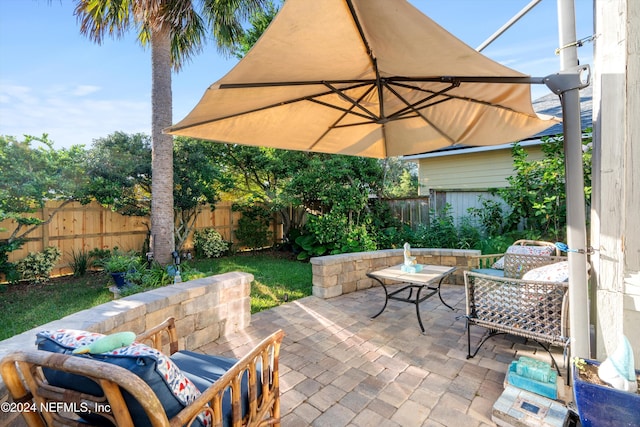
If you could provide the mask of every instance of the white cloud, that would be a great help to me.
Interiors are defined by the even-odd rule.
[[[79,85],[73,90],[73,94],[77,96],[85,96],[99,91],[102,89],[98,86],[90,85]]]
[[[97,86],[86,85],[70,86],[52,86],[40,89],[19,85],[0,84],[0,134],[19,137],[24,134],[39,135],[46,133],[58,148],[81,144],[89,147],[95,139],[104,137],[116,131],[123,131],[129,133],[143,132],[149,134],[151,117],[149,99],[128,99],[116,96],[109,98],[99,98],[97,94],[101,88]]]

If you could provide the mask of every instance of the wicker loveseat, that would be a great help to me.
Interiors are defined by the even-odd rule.
[[[566,257],[557,256],[555,249],[552,255],[536,255],[508,252],[501,256],[493,255],[493,259],[488,266],[485,260],[491,257],[485,257],[477,267],[484,267],[465,272],[466,315],[468,342],[468,358],[473,358],[487,340],[497,334],[506,333],[534,340],[549,352],[549,345],[564,346],[568,345],[568,265]],[[479,326],[488,329],[489,333],[482,338],[475,351],[471,350],[471,325]],[[494,267],[498,257],[502,258],[503,270],[498,272]]]
[[[138,336],[131,345],[98,354],[73,354],[73,341],[88,343],[98,334],[67,330],[39,333],[37,340],[39,349],[20,351],[8,354],[0,363],[0,372],[12,398],[15,409],[20,411],[29,426],[81,425],[152,426],[241,426],[280,425],[279,367],[279,349],[284,333],[277,330],[239,360],[206,355],[187,351],[178,351],[178,339],[174,318],[169,318],[165,322]],[[160,350],[164,344],[170,356],[165,356]]]

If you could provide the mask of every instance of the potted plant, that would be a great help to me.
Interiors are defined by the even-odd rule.
[[[598,375],[598,369],[600,362],[593,360],[575,358],[572,365],[574,397],[582,427],[631,427],[640,425],[640,394],[636,392],[629,392],[617,389],[601,380]],[[637,380],[640,384],[640,371],[635,371]]]
[[[102,265],[105,271],[111,273],[112,277],[118,288],[122,288],[127,284],[126,277],[127,273],[135,271],[141,264],[141,258],[137,255],[133,253],[123,253],[114,251],[110,256],[103,260]]]

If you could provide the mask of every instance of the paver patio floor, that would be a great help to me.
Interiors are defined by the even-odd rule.
[[[491,419],[492,406],[503,391],[503,382],[510,362],[523,355],[550,362],[550,356],[535,343],[507,335],[496,336],[486,342],[475,358],[467,360],[467,339],[465,322],[463,318],[465,303],[463,286],[443,285],[442,294],[445,301],[454,307],[455,311],[448,310],[435,296],[419,305],[427,334],[421,334],[413,305],[390,300],[384,313],[375,319],[369,318],[380,310],[384,301],[384,292],[380,286],[325,300],[315,297],[307,297],[253,315],[250,326],[242,331],[225,337],[200,349],[206,353],[240,357],[267,335],[280,327],[286,334],[281,348],[280,363],[282,426],[362,426],[458,426],[462,427],[495,426]],[[484,328],[472,327],[472,347],[487,332]],[[554,349],[554,356],[566,376],[561,349]],[[560,399],[567,399],[567,389],[559,390]]]

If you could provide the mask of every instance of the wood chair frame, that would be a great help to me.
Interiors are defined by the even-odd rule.
[[[279,350],[285,332],[279,330],[265,339],[237,362],[195,400],[169,420],[154,391],[140,378],[126,369],[106,362],[74,356],[38,350],[20,351],[9,354],[0,363],[0,371],[11,397],[23,409],[22,414],[28,425],[37,427],[66,425],[85,426],[73,411],[63,411],[69,408],[79,408],[102,416],[118,426],[133,427],[135,423],[123,398],[123,389],[132,395],[142,407],[154,427],[191,426],[199,414],[206,412],[211,416],[213,427],[223,427],[222,398],[227,390],[231,388],[232,427],[280,425],[279,360]],[[97,383],[104,392],[104,396],[96,396],[50,385],[43,374],[43,367],[87,377]],[[169,318],[160,324],[138,336],[137,341],[147,343],[160,350],[164,344],[169,345],[170,355],[178,351],[178,339],[174,318]],[[248,404],[244,417],[241,399],[241,380],[248,375]],[[47,412],[47,408],[63,409]],[[261,375],[261,381],[257,381],[257,375]]]

